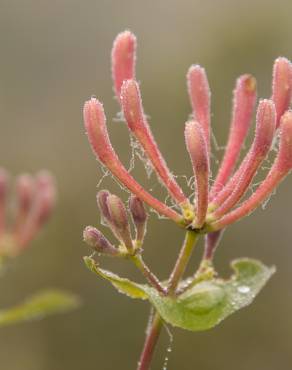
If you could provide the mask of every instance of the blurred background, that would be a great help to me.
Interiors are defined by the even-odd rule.
[[[0,281],[2,307],[14,304],[36,291],[46,287],[66,288],[82,296],[83,305],[79,310],[40,321],[0,329],[0,358],[2,369],[17,370],[91,370],[134,369],[142,346],[149,309],[148,303],[132,301],[116,292],[108,283],[98,279],[84,267],[82,257],[90,252],[82,241],[82,230],[87,224],[100,225],[95,196],[102,173],[89,147],[82,123],[82,105],[92,94],[104,101],[111,138],[127,167],[131,157],[127,128],[123,123],[114,121],[119,109],[113,95],[110,71],[110,53],[113,40],[118,32],[128,28],[138,36],[137,76],[141,84],[145,109],[151,118],[152,129],[169,165],[187,191],[185,176],[191,177],[191,168],[184,145],[183,128],[190,111],[185,80],[186,71],[193,62],[206,67],[212,91],[213,132],[218,144],[214,149],[214,168],[221,157],[228,130],[234,82],[238,75],[249,72],[257,76],[259,97],[270,97],[272,63],[277,56],[292,57],[291,1],[247,0],[243,1],[157,0],[142,1],[84,0],[32,1],[0,0],[0,151],[1,165],[9,170],[13,176],[25,171],[33,173],[45,167],[55,174],[58,185],[58,206],[49,224],[27,252],[11,263]],[[250,217],[231,227],[226,231],[215,259],[217,269],[226,276],[230,273],[229,260],[242,256],[258,258],[269,265],[276,264],[278,271],[253,304],[228,319],[211,331],[195,333],[169,328],[174,337],[172,352],[168,354],[169,335],[164,331],[152,369],[162,369],[165,356],[169,355],[168,369],[236,370],[258,370],[291,369],[292,305],[292,245],[291,209],[292,205],[292,176],[285,181],[264,210],[259,209]],[[184,234],[168,221],[160,221],[152,214],[145,245],[145,259],[162,280],[169,275]],[[137,158],[134,175],[163,200],[166,194],[157,183],[154,175],[148,180],[142,164]],[[139,281],[143,281],[128,263],[102,259],[102,266]],[[100,186],[118,194],[126,200],[127,196],[109,177]],[[190,273],[196,268],[202,252],[201,245],[191,264]],[[110,239],[110,232],[101,227]]]

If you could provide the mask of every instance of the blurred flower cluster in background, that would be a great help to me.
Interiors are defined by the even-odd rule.
[[[118,114],[120,109],[111,87],[111,73],[108,62],[112,40],[119,31],[128,28],[139,38],[139,63],[137,67],[146,112],[151,112],[150,125],[162,152],[183,188],[188,189],[187,180],[193,175],[182,133],[190,110],[185,84],[185,72],[192,63],[203,65],[207,71],[212,93],[212,129],[216,141],[212,139],[213,155],[211,166],[214,174],[222,157],[230,120],[232,91],[236,77],[248,72],[257,77],[260,97],[269,98],[272,63],[280,55],[292,59],[291,1],[250,1],[151,0],[147,2],[100,0],[46,2],[2,0],[0,6],[0,38],[1,42],[0,77],[1,165],[15,176],[25,170],[33,174],[40,168],[47,168],[55,175],[58,185],[58,202],[54,216],[46,228],[45,237],[31,242],[31,248],[17,258],[1,281],[1,305],[8,305],[44,286],[62,287],[81,295],[84,305],[78,311],[37,322],[1,329],[1,366],[10,370],[93,369],[129,369],[136,360],[144,334],[145,320],[149,307],[144,302],[132,303],[87,272],[80,258],[87,253],[82,240],[82,231],[86,225],[99,223],[95,197],[97,190],[107,188],[125,201],[127,197],[110,176],[104,176],[91,153],[82,123],[82,105],[92,92],[105,102],[110,136],[126,167],[130,166],[133,153],[129,149],[128,131]],[[290,316],[292,305],[291,275],[292,239],[290,209],[292,202],[292,180],[288,177],[273,201],[258,209],[254,215],[229,228],[218,250],[216,268],[224,275],[230,267],[225,262],[239,256],[248,256],[260,259],[268,265],[276,264],[278,270],[255,304],[227,320],[215,330],[194,335],[175,329],[174,356],[169,355],[169,368],[185,370],[192,364],[201,369],[274,370],[280,363],[281,369],[289,369],[292,359],[290,340],[292,331]],[[161,280],[166,278],[177,254],[183,234],[169,224],[150,217],[145,259],[151,261],[154,271]],[[136,157],[132,172],[153,194],[162,199],[167,196],[153,175],[149,177],[142,164]],[[108,260],[105,266],[140,281],[140,276],[126,265]],[[153,368],[162,368],[170,338],[164,333]],[[258,182],[266,175],[264,171],[257,176]],[[271,162],[265,162],[266,172],[271,168]],[[192,260],[193,267],[198,263],[199,257]],[[163,257],[166,261],[161,268],[160,261]],[[131,330],[128,326],[130,316],[132,320]]]

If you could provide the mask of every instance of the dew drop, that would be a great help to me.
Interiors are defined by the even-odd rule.
[[[168,327],[168,326],[165,325],[165,328],[168,334],[169,338],[169,344],[166,350],[167,352],[166,356],[165,356],[163,365],[162,370],[167,370],[168,366],[169,358],[168,353],[169,355],[172,351],[173,341],[173,336]]]
[[[237,289],[239,293],[246,294],[250,292],[250,287],[246,286],[239,286]]]

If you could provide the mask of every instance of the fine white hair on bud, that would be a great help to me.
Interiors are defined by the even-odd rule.
[[[87,226],[84,230],[83,235],[84,241],[95,251],[102,254],[113,256],[115,256],[119,255],[119,251],[113,246],[99,230],[92,226]]]
[[[129,200],[129,207],[136,230],[136,240],[142,243],[143,242],[146,231],[147,218],[148,218],[143,202],[136,196],[132,194]]]
[[[186,122],[185,129],[185,136],[186,146],[189,153],[193,168],[194,175],[195,179],[196,191],[196,200],[195,204],[196,208],[196,212],[195,219],[193,225],[196,229],[202,227],[205,221],[208,205],[208,191],[209,169],[209,159],[207,146],[203,129],[199,123],[194,121]]]
[[[274,64],[273,71],[272,94],[272,99],[275,104],[277,116],[277,128],[280,124],[282,115],[289,109],[291,101],[292,93],[292,67],[291,63],[288,59],[283,57],[278,57]]]
[[[120,98],[121,88],[124,81],[126,80],[133,79],[135,76],[136,45],[136,38],[134,34],[129,31],[124,31],[117,36],[114,42],[112,52],[112,75],[116,96],[119,100]]]
[[[130,227],[127,212],[125,207],[121,199],[117,195],[110,194],[106,200],[110,216],[111,226],[120,240],[130,252],[133,252],[133,245],[130,231]]]

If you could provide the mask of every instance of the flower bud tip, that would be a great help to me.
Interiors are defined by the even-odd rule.
[[[94,250],[99,253],[110,255],[114,256],[119,254],[118,250],[111,245],[111,244],[104,236],[99,230],[91,226],[87,226],[84,230],[83,235],[84,241]]]
[[[131,79],[135,77],[136,41],[135,35],[129,31],[124,31],[117,36],[114,42],[112,52],[112,78],[113,78],[116,95],[119,100],[122,85],[124,80]]]

